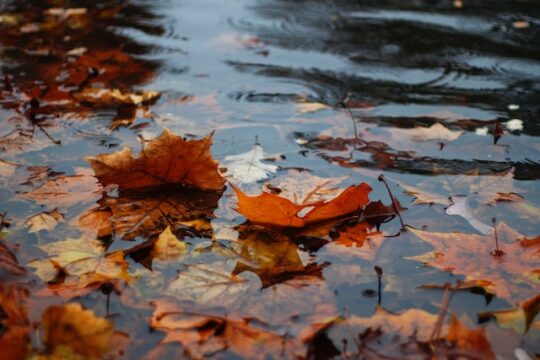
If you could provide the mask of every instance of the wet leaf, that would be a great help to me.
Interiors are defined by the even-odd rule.
[[[9,285],[2,283],[0,286],[0,344],[2,351],[2,358],[7,359],[25,359],[30,349],[30,332],[31,328],[28,316],[28,290],[22,287],[15,285]]]
[[[9,243],[3,240],[2,232],[0,234],[0,270],[9,274],[13,275],[18,276],[26,274],[26,270],[21,266],[19,264],[16,257],[13,253],[17,248],[16,246]]]
[[[159,137],[142,144],[142,149],[137,159],[134,158],[129,148],[110,154],[104,154],[87,158],[100,182],[105,186],[116,183],[121,190],[151,187],[166,184],[176,184],[189,186],[207,190],[222,190],[225,181],[217,172],[217,163],[212,157],[210,150],[212,139],[212,133],[201,140],[186,140],[166,130]]]
[[[172,260],[180,257],[185,254],[189,246],[184,242],[178,239],[172,232],[170,226],[167,227],[159,236],[156,242],[154,243],[151,256],[158,259],[163,261]]]
[[[150,103],[154,102],[159,98],[160,94],[154,91],[143,91],[136,93],[123,92],[118,89],[85,88],[82,92],[74,94],[75,99],[81,102],[93,103],[102,106],[109,106],[117,104],[139,105],[145,103]]]
[[[496,359],[495,355],[492,350],[491,345],[486,337],[485,329],[481,328],[477,329],[470,329],[462,324],[454,314],[451,319],[446,339],[454,344],[460,353],[466,352],[470,356],[475,355],[484,359]]]
[[[179,342],[191,357],[199,359],[218,354],[229,352],[238,356],[254,359],[276,358],[282,356],[288,344],[287,340],[281,336],[256,326],[256,321],[251,324],[249,319],[241,319],[201,313],[197,311],[190,311],[189,306],[183,309],[181,304],[171,299],[162,299],[155,302],[156,308],[150,321],[152,328],[165,332],[166,336],[161,343]]]
[[[424,241],[433,246],[436,250],[421,255],[409,257],[408,259],[419,261],[442,270],[465,276],[465,281],[481,281],[487,291],[504,298],[516,296],[521,297],[528,295],[534,295],[540,281],[539,255],[540,243],[534,243],[502,222],[496,226],[499,245],[503,254],[496,254],[495,234],[481,235],[455,232],[451,233],[442,233],[423,231],[411,228],[410,231]]]
[[[238,198],[238,206],[237,211],[247,218],[251,223],[270,226],[299,228],[314,223],[342,216],[361,209],[368,203],[368,193],[372,190],[369,185],[362,183],[362,184],[349,187],[330,200],[316,200],[309,194],[314,194],[321,188],[315,188],[304,197],[296,197],[300,202],[294,202],[281,195],[276,195],[265,192],[257,196],[249,196],[237,188],[232,186]]]
[[[531,328],[540,332],[540,319],[535,320],[535,319],[540,311],[540,294],[519,303],[519,307],[508,309],[484,312],[478,314],[479,321],[484,321],[493,317],[502,328],[511,328],[522,333],[527,333]]]
[[[59,358],[69,353],[70,350],[89,359],[95,359],[102,358],[111,348],[111,339],[114,333],[114,324],[105,318],[98,317],[90,310],[85,310],[79,303],[72,303],[61,306],[53,306],[47,309],[43,315],[42,321],[43,333],[43,342],[53,354],[59,354]]]
[[[406,137],[410,137],[414,141],[420,142],[427,141],[432,141],[436,140],[439,141],[448,142],[453,141],[459,138],[465,131],[454,131],[450,130],[446,127],[440,123],[436,123],[429,127],[416,127],[412,129],[404,129],[398,128],[392,129],[392,134],[397,138]]]
[[[33,216],[29,218],[25,221],[25,225],[29,227],[29,232],[32,233],[37,232],[41,230],[46,230],[50,231],[50,230],[54,229],[59,222],[63,221],[64,217],[63,214],[56,209],[49,212],[43,212],[39,214]]]
[[[32,261],[29,265],[37,269],[37,275],[41,277],[43,281],[54,281],[57,275],[59,266],[67,275],[75,277],[73,281],[80,289],[97,283],[98,284],[113,280],[122,280],[127,282],[131,281],[131,277],[128,273],[128,264],[124,259],[124,255],[121,250],[110,253],[105,253],[105,245],[101,241],[83,237],[76,239],[68,239],[38,246],[48,255],[49,259],[36,260]],[[66,290],[70,284],[66,281]],[[61,287],[55,290],[62,291]]]
[[[224,162],[227,168],[226,177],[229,177],[241,183],[253,183],[262,180],[267,179],[269,175],[276,172],[278,168],[276,165],[263,163],[262,160],[269,157],[267,155],[259,144],[254,145],[252,150],[245,153],[225,157]]]
[[[338,235],[333,241],[325,247],[330,253],[342,256],[354,256],[369,261],[374,261],[380,248],[380,247],[385,240],[385,238],[381,232],[372,230],[372,226],[366,222],[359,222],[353,225],[347,225],[342,228],[338,228]]]
[[[90,231],[100,238],[112,235],[126,239],[132,239],[137,236],[145,236],[158,235],[170,225],[172,230],[177,230],[179,226],[183,226],[182,222],[211,218],[221,196],[221,192],[179,188],[172,186],[161,186],[161,187],[142,190],[121,191],[118,197],[104,197],[100,202],[101,206],[91,209],[79,217],[79,225],[86,231]]]

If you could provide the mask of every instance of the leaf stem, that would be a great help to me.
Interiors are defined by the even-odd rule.
[[[398,216],[401,226],[401,231],[406,231],[406,229],[396,201],[383,174],[379,174],[378,181],[383,182],[389,194],[392,204],[394,210]]]
[[[377,274],[378,280],[378,305],[381,305],[382,299],[382,278],[383,272],[382,268],[378,266],[374,266],[374,269]]]
[[[449,305],[454,293],[454,289],[448,282],[444,286],[445,291],[443,297],[441,301],[441,306],[439,314],[434,328],[432,333],[430,337],[430,342],[440,338],[440,334]]]
[[[504,251],[500,249],[499,245],[498,236],[496,225],[496,218],[494,217],[493,216],[492,221],[494,232],[495,243],[496,249],[491,254],[496,257],[502,257],[505,253]]]

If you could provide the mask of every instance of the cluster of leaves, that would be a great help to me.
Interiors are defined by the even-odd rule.
[[[107,24],[127,9],[121,1],[84,8],[58,8],[34,2],[23,11],[15,8],[0,15],[0,44],[15,44],[12,57],[25,55],[22,66],[30,72],[23,77],[6,71],[0,99],[3,111],[12,115],[3,121],[0,143],[0,186],[15,189],[8,200],[24,204],[33,214],[22,218],[16,212],[12,227],[7,215],[1,213],[0,232],[0,340],[6,358],[98,359],[126,356],[151,359],[176,357],[205,358],[213,355],[250,358],[330,358],[334,357],[393,358],[496,358],[490,340],[503,335],[497,326],[468,328],[467,319],[447,315],[453,291],[479,289],[510,302],[520,301],[517,307],[479,313],[479,320],[495,319],[499,326],[523,333],[538,331],[540,238],[528,238],[501,222],[492,228],[470,216],[455,190],[450,190],[452,200],[409,186],[404,189],[416,199],[412,206],[448,204],[482,234],[437,232],[402,227],[399,237],[390,237],[383,226],[405,210],[390,191],[389,205],[368,198],[373,186],[384,190],[381,182],[342,184],[345,178],[321,178],[304,171],[282,171],[256,142],[251,152],[225,157],[221,165],[211,156],[212,133],[200,139],[188,139],[166,130],[155,139],[142,139],[141,152],[135,156],[130,148],[85,158],[91,168],[75,168],[71,175],[47,167],[16,163],[14,155],[61,142],[50,130],[66,121],[80,120],[105,109],[116,113],[109,129],[133,125],[135,120],[160,98],[158,92],[137,90],[135,86],[149,80],[156,65],[139,59],[116,45],[123,40],[107,32]],[[348,268],[342,269],[322,259],[349,257],[369,268],[381,260],[380,252],[397,239],[421,239],[436,251],[407,258],[465,278],[454,287],[425,283],[425,287],[447,289],[438,315],[416,307],[395,313],[382,306],[383,284],[389,293],[394,286],[379,266],[364,277],[376,277],[378,289],[364,292],[365,297],[378,296],[371,314],[348,314],[336,305],[336,286],[329,278],[350,276]],[[370,152],[390,169],[402,158],[417,159],[410,154],[390,154],[376,140],[319,138],[304,141],[307,148]],[[484,204],[524,200],[511,185],[513,171],[498,174],[495,187],[467,183],[464,187]],[[437,124],[427,129],[397,129],[397,135],[415,142],[452,141],[462,134]],[[348,158],[326,157],[345,167],[360,166]],[[328,108],[304,102],[300,114]],[[46,145],[36,139],[36,130],[43,134]],[[261,181],[280,173],[276,177],[260,188]]]

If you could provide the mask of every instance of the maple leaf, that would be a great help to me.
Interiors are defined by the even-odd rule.
[[[465,353],[470,356],[476,355],[478,357],[484,359],[496,359],[495,355],[492,350],[489,342],[486,337],[485,328],[470,329],[462,324],[454,314],[451,319],[446,339],[455,345],[460,354]]]
[[[150,103],[154,102],[159,98],[160,94],[154,91],[143,91],[135,93],[130,93],[124,92],[118,89],[85,88],[84,90],[73,95],[76,100],[83,102],[93,103],[102,106],[107,106],[114,105],[119,103],[133,105],[139,105],[145,103]]]
[[[536,294],[535,288],[540,281],[540,268],[538,264],[540,245],[540,241],[528,239],[502,222],[495,227],[500,248],[503,253],[498,255],[495,250],[495,234],[484,235],[470,234],[456,232],[446,233],[429,232],[410,228],[411,232],[421,239],[434,247],[435,251],[408,258],[442,270],[465,276],[465,281],[474,281],[482,285],[487,291],[504,298],[517,296],[521,297],[525,294]]]
[[[110,154],[103,154],[93,157],[86,158],[93,168],[97,178],[105,186],[112,184],[118,185],[121,190],[151,187],[167,184],[177,184],[189,186],[205,190],[222,190],[225,180],[217,173],[218,164],[212,157],[210,150],[212,142],[212,134],[200,140],[185,140],[181,137],[173,134],[166,129],[159,137],[142,143],[142,149],[137,159],[134,158],[129,148]]]
[[[163,261],[175,259],[182,256],[187,250],[188,245],[184,242],[178,239],[172,232],[169,225],[159,236],[156,242],[154,243],[151,255],[152,257]]]
[[[25,221],[25,225],[29,227],[29,232],[33,233],[37,232],[41,230],[50,230],[54,229],[59,222],[63,221],[64,217],[63,214],[56,209],[49,212],[43,212],[30,217]]]
[[[462,135],[464,131],[454,131],[450,130],[446,127],[440,123],[436,123],[429,127],[416,127],[412,129],[408,129],[394,128],[391,131],[394,136],[399,139],[409,137],[413,140],[418,142],[427,141],[431,141],[435,140],[440,141],[454,141]]]
[[[371,190],[370,186],[365,183],[348,187],[343,191],[335,189],[325,189],[328,183],[335,181],[335,179],[329,179],[308,191],[304,187],[297,184],[300,195],[290,189],[295,186],[284,186],[279,196],[265,192],[257,196],[249,196],[233,185],[233,189],[236,193],[238,200],[237,210],[251,222],[255,224],[271,226],[300,228],[310,224],[342,216],[363,208],[368,202],[368,194]],[[328,199],[328,193],[336,197]]]
[[[22,287],[15,285],[7,285],[3,283],[0,286],[0,310],[2,315],[0,318],[0,326],[1,330],[0,337],[0,344],[2,351],[2,358],[9,359],[25,359],[29,351],[30,339],[30,322],[28,318],[28,306],[27,301],[29,294],[28,290]]]
[[[242,357],[253,359],[280,358],[289,342],[278,334],[253,326],[248,319],[237,319],[218,315],[206,314],[186,308],[182,308],[178,302],[171,299],[161,299],[153,303],[156,307],[150,322],[152,328],[165,332],[166,336],[161,343],[179,342],[191,357],[199,359],[205,358],[214,354],[227,351]]]
[[[516,192],[519,190],[513,186],[514,169],[512,168],[498,174],[492,175],[480,175],[477,170],[469,174],[458,176],[443,176],[441,180],[440,177],[421,182],[415,186],[411,186],[406,184],[399,184],[405,189],[405,193],[415,197],[414,204],[434,204],[450,205],[449,197],[458,195],[476,199],[483,204],[494,204],[499,201],[518,201],[524,198]],[[441,195],[429,190],[441,187],[441,182],[446,194]]]
[[[232,272],[233,275],[240,274],[245,271],[249,271],[257,274],[262,284],[262,288],[266,288],[298,276],[310,276],[322,278],[322,272],[324,265],[312,263],[304,265],[300,257],[298,246],[285,235],[276,232],[260,231],[254,229],[245,228],[238,229],[240,233],[237,241],[239,249],[237,251],[241,258],[240,258]]]
[[[92,176],[84,174],[79,174],[70,176],[64,175],[56,175],[49,179],[44,183],[33,189],[17,195],[14,199],[31,200],[50,208],[69,207],[85,202],[96,201],[99,197],[102,190],[96,178]]]
[[[478,319],[481,321],[485,321],[493,317],[502,328],[511,328],[522,333],[526,333],[530,329],[534,329],[540,332],[540,319],[535,321],[536,317],[540,311],[540,294],[520,303],[518,307],[515,308],[484,312],[478,314]]]
[[[26,275],[26,270],[22,267],[19,264],[16,257],[13,252],[17,247],[7,242],[4,242],[2,238],[2,233],[0,233],[0,270],[8,274],[17,276]]]
[[[76,278],[70,282],[66,279],[63,285],[51,288],[61,293],[64,290],[70,290],[74,287],[83,288],[96,284],[101,284],[108,281],[121,280],[128,282],[132,279],[128,272],[128,264],[124,259],[124,253],[120,250],[107,254],[103,242],[83,237],[76,239],[68,239],[38,246],[40,249],[47,253],[49,259],[34,260],[29,265],[37,269],[37,275],[44,281],[54,281],[60,268],[66,275],[71,275]]]
[[[252,150],[242,154],[226,156],[224,160],[227,168],[227,173],[226,177],[230,177],[233,179],[242,183],[252,183],[269,178],[269,174],[276,172],[278,168],[276,165],[263,163],[262,160],[268,157],[259,144],[255,144]]]
[[[221,193],[213,191],[202,191],[195,189],[179,189],[173,186],[161,186],[157,188],[148,189],[144,191],[132,190],[120,192],[119,197],[104,197],[100,202],[101,206],[89,210],[79,217],[78,223],[83,229],[94,232],[99,238],[114,235],[126,239],[131,239],[137,236],[149,236],[159,234],[169,226],[176,231],[178,226],[182,226],[182,222],[191,221],[203,218],[212,218],[214,211],[217,207]]]
[[[330,244],[326,245],[325,248],[331,253],[341,256],[352,256],[366,260],[371,261],[375,260],[379,249],[385,238],[380,231],[371,231],[372,225],[366,222],[359,222],[353,225],[347,225],[337,228],[337,235]]]
[[[43,341],[50,352],[58,358],[78,358],[73,352],[87,359],[97,359],[101,358],[114,348],[115,333],[113,323],[106,319],[95,316],[91,310],[87,310],[77,303],[72,303],[61,306],[53,306],[48,308],[44,313],[42,319],[43,336]]]

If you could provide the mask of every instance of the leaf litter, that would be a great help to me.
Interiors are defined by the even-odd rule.
[[[201,125],[197,114],[179,111],[194,96],[147,89],[161,65],[145,57],[146,46],[112,29],[137,28],[146,34],[163,34],[165,30],[140,19],[155,19],[147,6],[115,3],[70,8],[63,1],[0,10],[0,42],[10,65],[1,70],[0,195],[0,341],[6,359],[225,358],[496,358],[504,345],[519,358],[534,358],[540,350],[533,343],[540,333],[538,289],[540,282],[538,230],[530,224],[539,211],[521,179],[536,180],[519,161],[499,161],[516,147],[518,135],[529,136],[525,113],[491,120],[464,119],[454,114],[428,114],[413,124],[378,113],[384,107],[348,92],[344,98],[293,94],[277,100],[273,93],[258,97],[279,103],[293,102],[287,124],[275,125],[292,140],[295,150],[279,157],[267,154],[257,141],[248,152],[223,151],[227,129],[222,120],[233,113],[217,95],[196,95],[197,111],[214,118]],[[462,310],[460,290],[480,289],[496,297],[494,304]],[[451,158],[472,135],[477,143],[466,148],[483,150],[497,159],[464,163]],[[241,39],[241,47],[271,60],[270,41],[256,37]],[[208,124],[217,129],[197,138],[177,125],[184,121],[199,135]],[[431,176],[411,184],[398,173],[410,171]],[[535,23],[518,19],[509,25],[516,31],[527,32]],[[319,133],[301,133],[311,122],[325,128]],[[473,229],[462,229],[450,215],[460,215]],[[94,144],[73,134],[107,134],[93,137]],[[403,226],[413,219],[423,223],[423,229]],[[404,273],[394,263],[417,266]],[[258,118],[261,110],[252,108],[246,117]],[[490,133],[494,140],[484,144],[481,135]],[[136,133],[141,149],[134,154]],[[172,96],[183,100],[170,104]],[[522,109],[511,104],[510,112]]]

